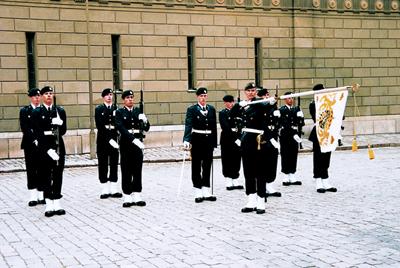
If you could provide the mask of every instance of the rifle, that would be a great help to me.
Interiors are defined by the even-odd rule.
[[[298,135],[301,139],[301,137],[303,133],[302,129],[303,125],[302,119],[299,123],[298,130]],[[298,101],[297,105],[299,108],[300,111],[301,109],[301,98],[302,97],[298,96]],[[303,146],[301,142],[299,144],[299,148],[302,149],[303,149]]]
[[[59,127],[60,126],[57,125],[53,126],[53,135],[55,136],[56,152],[59,157],[60,155],[60,140]],[[60,117],[59,116],[57,109],[56,98],[55,92],[56,94],[56,89],[54,85],[53,90],[53,105],[56,113],[56,117]],[[56,165],[60,164],[59,163],[58,159],[56,162]]]
[[[139,109],[141,114],[145,113],[144,112],[144,105],[143,88],[143,82],[141,82],[140,96]],[[144,131],[144,123],[141,119],[140,121],[140,132],[142,136],[142,138],[145,138],[145,135],[143,129]]]

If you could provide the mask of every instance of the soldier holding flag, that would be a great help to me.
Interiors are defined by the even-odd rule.
[[[321,147],[317,135],[317,128],[318,127],[314,126],[310,134],[309,139],[313,144],[313,169],[314,177],[316,184],[316,189],[318,193],[324,193],[327,191],[331,192],[335,192],[338,190],[330,184],[329,179],[328,171],[330,163],[331,152],[321,152]],[[309,106],[310,113],[314,123],[319,123],[316,120],[316,105],[314,99]],[[313,88],[314,91],[316,91],[324,89],[323,84],[316,84]]]
[[[95,112],[95,117],[96,127],[98,131],[97,136],[98,175],[102,188],[100,198],[105,199],[109,197],[119,198],[123,196],[118,190],[118,164],[119,156],[118,133],[115,124],[115,112],[117,108],[117,105],[112,103],[113,99],[113,91],[110,87],[103,90],[101,95],[103,99],[104,103],[96,107]]]
[[[125,90],[121,96],[123,100],[124,107],[117,109],[116,114],[115,123],[117,128],[121,135],[120,142],[121,167],[122,179],[122,188],[124,200],[123,203],[123,207],[140,206],[145,206],[146,202],[141,198],[142,186],[142,177],[143,155],[144,143],[143,145],[144,132],[150,130],[150,124],[144,113],[138,107],[134,107],[134,92],[131,90]]]
[[[61,191],[62,187],[63,173],[65,161],[65,148],[62,136],[66,133],[67,128],[66,121],[66,112],[61,106],[57,106],[55,103],[54,89],[50,86],[46,86],[41,89],[40,93],[42,97],[43,104],[33,111],[34,132],[38,139],[39,157],[42,164],[39,170],[40,178],[41,178],[44,191],[44,196],[46,203],[45,216],[50,217],[54,215],[64,215],[65,211],[61,206],[60,201],[62,197]]]
[[[196,94],[198,103],[187,108],[183,141],[185,149],[191,148],[192,162],[192,178],[193,186],[195,189],[195,202],[198,203],[205,201],[216,201],[217,197],[213,196],[210,190],[210,179],[213,156],[213,151],[217,146],[217,136],[216,113],[215,108],[211,105],[207,104],[208,90],[203,87],[197,89]]]

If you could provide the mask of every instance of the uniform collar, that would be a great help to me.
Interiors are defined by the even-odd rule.
[[[132,112],[133,108],[134,107],[129,108],[126,106],[123,107],[130,112]]]
[[[47,105],[43,103],[43,105],[48,111],[49,107],[51,110],[53,105],[47,106]]]
[[[39,106],[41,105],[36,106],[32,103],[29,105],[34,109],[35,109]]]
[[[290,109],[294,106],[290,106],[286,104],[284,105],[286,106]]]

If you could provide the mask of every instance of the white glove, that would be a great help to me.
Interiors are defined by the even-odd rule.
[[[38,141],[36,140],[34,140],[33,143],[35,146],[38,146]]]
[[[280,144],[273,138],[271,138],[270,141],[273,146],[277,149],[279,150],[280,148]]]
[[[241,140],[240,139],[236,139],[235,142],[235,144],[239,147],[241,147]]]
[[[54,117],[56,118],[52,118],[52,125],[57,125],[61,126],[63,124],[63,120],[62,120],[58,117]]]
[[[243,100],[239,102],[239,105],[242,107],[246,106],[247,104],[248,106],[248,102],[245,100]]]
[[[109,143],[113,148],[118,149],[119,147],[118,143],[113,139],[111,139],[110,138]]]
[[[185,150],[189,150],[191,146],[191,145],[188,141],[184,141],[183,144],[183,146]]]
[[[304,115],[302,111],[301,110],[297,112],[297,117],[304,117]]]
[[[275,104],[276,100],[275,97],[270,97],[266,99],[268,100],[268,101],[271,105]]]
[[[47,153],[54,161],[58,161],[59,160],[59,156],[58,155],[54,149],[49,149],[47,152]]]
[[[138,119],[144,121],[142,122],[147,123],[147,116],[146,118],[145,114],[142,113],[138,115]]]
[[[145,146],[144,145],[140,140],[135,138],[132,142],[134,144],[139,148],[142,149],[144,149]]]
[[[299,134],[295,134],[293,137],[294,139],[297,143],[301,143],[302,141],[302,139],[297,135]]]
[[[281,115],[280,111],[279,110],[275,110],[273,113],[274,116],[279,118]]]

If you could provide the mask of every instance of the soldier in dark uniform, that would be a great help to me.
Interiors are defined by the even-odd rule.
[[[316,126],[314,126],[310,134],[309,139],[313,144],[313,170],[314,176],[316,183],[316,189],[318,193],[324,193],[327,191],[331,192],[335,192],[338,190],[330,184],[329,179],[328,171],[330,163],[331,152],[322,153],[321,150],[316,131]],[[315,103],[316,102],[312,101],[309,106],[310,114],[315,124],[316,122],[316,108]],[[313,88],[314,91],[324,89],[323,84],[316,84]]]
[[[210,201],[216,201],[216,197],[211,194],[210,187],[210,176],[213,157],[213,151],[217,146],[217,136],[216,113],[215,108],[207,103],[208,91],[205,87],[200,87],[196,92],[198,103],[189,107],[188,108],[186,113],[184,137],[183,136],[184,147],[188,150],[191,146],[191,153],[192,159],[191,163],[193,188],[195,188],[195,202],[199,203],[205,200]]]
[[[97,106],[95,110],[95,120],[98,131],[97,136],[97,145],[98,167],[99,179],[102,186],[102,191],[100,196],[101,200],[110,197],[120,198],[122,195],[118,190],[117,179],[118,181],[118,164],[119,156],[118,133],[115,127],[115,113],[117,106],[112,103],[113,97],[112,89],[107,88],[102,91],[102,95],[104,102],[103,104]],[[108,177],[108,171],[110,172]]]
[[[121,167],[122,179],[122,188],[124,200],[123,203],[123,207],[138,206],[145,206],[146,202],[141,198],[142,186],[142,175],[143,155],[144,143],[143,145],[144,131],[149,131],[150,125],[144,113],[142,113],[138,107],[134,107],[134,94],[132,90],[125,90],[122,94],[122,96],[124,107],[117,109],[115,121],[117,128],[121,135],[120,140]]]
[[[264,171],[267,160],[266,151],[264,148],[267,143],[271,143],[273,136],[271,131],[265,122],[265,114],[268,110],[271,104],[261,103],[251,104],[251,102],[262,99],[256,99],[256,85],[253,83],[248,83],[245,88],[245,93],[247,100],[242,101],[234,106],[231,112],[235,114],[239,111],[241,113],[244,127],[241,139],[242,159],[245,182],[246,193],[248,197],[248,201],[246,205],[241,211],[245,213],[256,211],[258,215],[265,213],[266,179],[265,173]]]
[[[302,126],[304,126],[304,115],[299,106],[293,106],[293,98],[285,98],[285,104],[280,109],[280,134],[281,156],[281,171],[285,176],[282,183],[284,186],[297,185],[302,185],[301,181],[295,178],[294,174],[296,173],[298,152],[299,148],[299,143],[301,143],[300,133],[299,132]],[[286,92],[285,95],[293,94],[291,92]]]
[[[271,196],[277,197],[281,197],[281,193],[275,190],[273,184],[276,178],[277,170],[278,158],[279,150],[279,146],[277,146],[279,127],[280,112],[277,108],[277,102],[270,104],[265,104],[264,119],[266,126],[270,132],[271,138],[273,138],[276,143],[266,142],[264,146],[260,147],[266,157],[266,161],[262,167],[263,168],[259,171],[264,173],[266,184],[266,197]],[[257,96],[262,98],[267,99],[269,95],[267,89],[263,88],[258,90]]]
[[[231,110],[234,104],[234,97],[231,95],[227,95],[223,97],[225,108],[219,112],[219,121],[221,128],[221,134],[220,139],[221,151],[222,171],[223,175],[226,179],[226,189],[229,190],[239,189],[243,189],[243,186],[239,184],[238,180],[240,173],[241,158],[240,145],[240,137],[241,133],[239,128],[236,126],[235,117],[231,114]]]
[[[54,215],[65,215],[65,210],[61,207],[60,200],[62,196],[61,192],[65,159],[65,148],[62,136],[66,133],[67,128],[66,123],[66,114],[64,109],[60,106],[54,105],[53,88],[46,86],[42,88],[40,92],[42,96],[42,105],[33,111],[34,132],[38,139],[38,146],[40,151],[39,156],[42,164],[39,171],[44,191],[44,195],[46,203],[45,216],[50,217]]]
[[[28,205],[31,206],[35,206],[38,204],[45,204],[43,192],[40,182],[39,172],[39,168],[40,164],[38,155],[39,151],[37,138],[34,134],[33,129],[33,121],[32,114],[33,110],[37,108],[40,104],[40,90],[36,88],[33,88],[28,91],[28,95],[30,98],[31,103],[25,107],[21,108],[19,116],[21,130],[23,134],[21,145],[21,147],[24,151],[25,160],[27,175],[27,187],[30,194]]]

